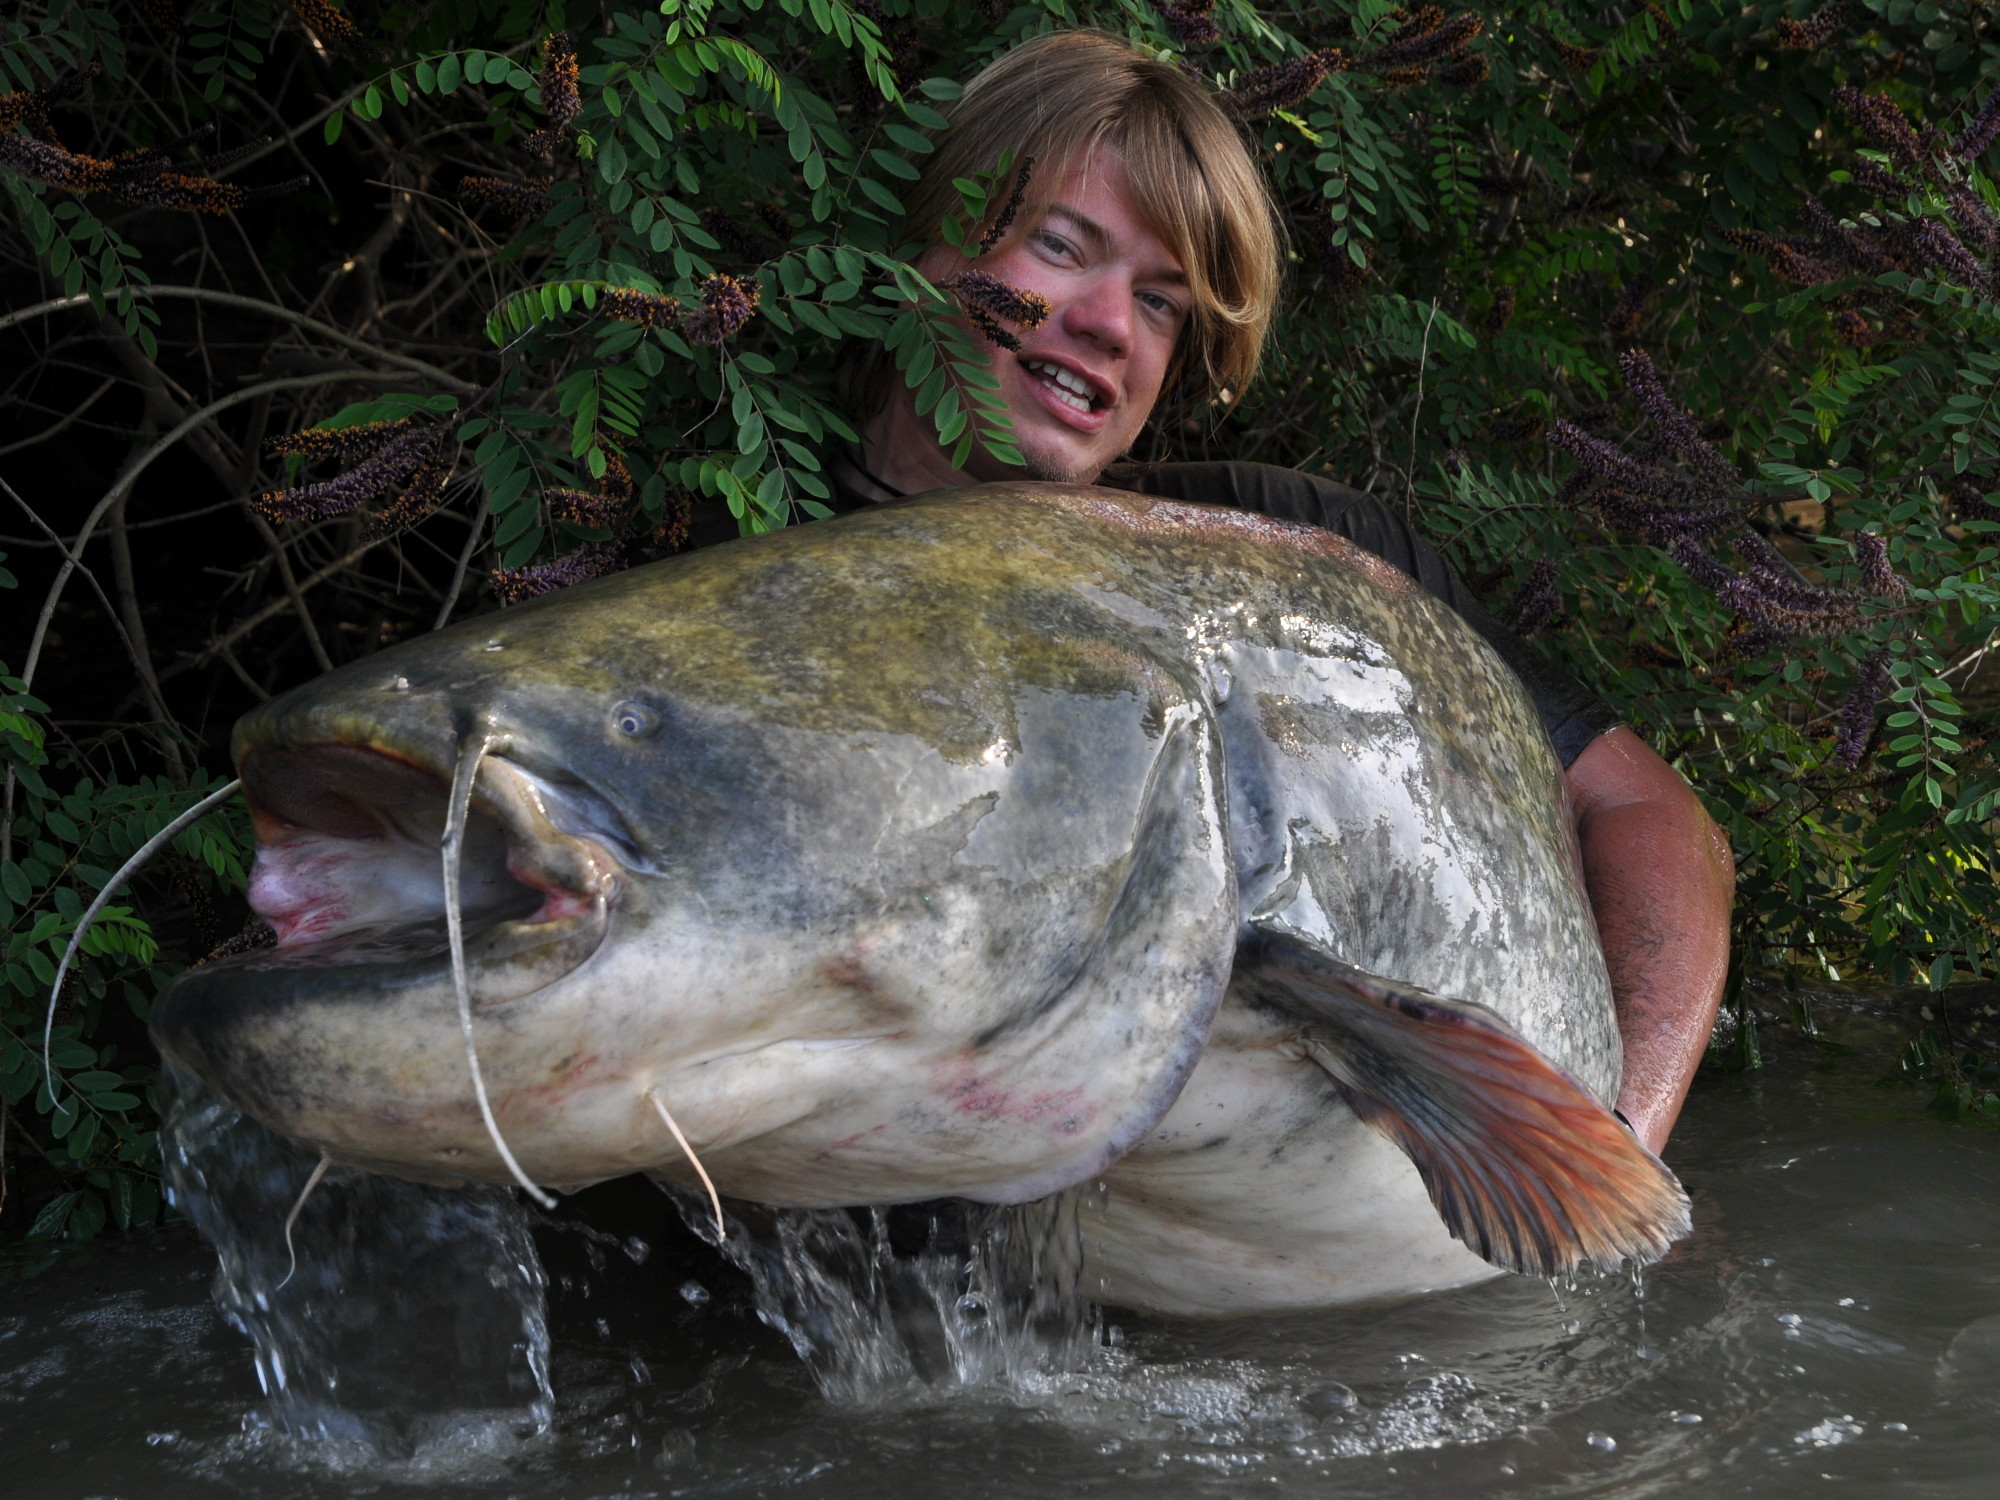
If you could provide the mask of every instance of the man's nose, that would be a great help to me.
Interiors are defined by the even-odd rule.
[[[1062,308],[1061,323],[1064,333],[1094,342],[1109,355],[1121,358],[1128,353],[1132,334],[1132,291],[1128,278],[1114,273],[1089,276]]]

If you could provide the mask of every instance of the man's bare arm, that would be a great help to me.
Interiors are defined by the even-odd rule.
[[[1622,726],[1596,738],[1565,773],[1575,812],[1589,895],[1607,957],[1624,1051],[1624,1077],[1617,1105],[1648,1149],[1659,1153],[1672,1129],[1712,1028],[1727,973],[1735,869],[1727,841],[1683,779],[1637,735]]]

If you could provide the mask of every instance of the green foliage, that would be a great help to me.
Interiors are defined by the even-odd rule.
[[[1927,1027],[1907,1045],[1898,1064],[1904,1081],[1918,1085],[1931,1084],[1935,1090],[1930,1109],[1948,1120],[2000,1121],[2000,1061],[1973,1050],[1957,1051],[1933,1028]]]
[[[1563,604],[1544,646],[1605,695],[1694,782],[1730,835],[1740,866],[1738,941],[1755,969],[1797,963],[1943,987],[1955,975],[1992,974],[2000,951],[2000,894],[1994,887],[1994,662],[1980,656],[2000,631],[1999,527],[1987,511],[2000,487],[2000,434],[1994,398],[2000,313],[1992,287],[1894,271],[1795,289],[1727,245],[1723,230],[1791,231],[1808,194],[1864,227],[1955,221],[1935,190],[1882,212],[1844,184],[1868,142],[1832,104],[1836,83],[1887,92],[1918,124],[1959,131],[2000,81],[2000,48],[1979,36],[1976,10],[1880,0],[1810,49],[1780,45],[1784,5],[1484,9],[1492,77],[1460,98],[1413,88],[1391,105],[1360,73],[1337,74],[1262,137],[1293,226],[1299,271],[1266,384],[1199,439],[1207,451],[1307,464],[1405,502],[1466,576],[1504,608],[1541,559],[1554,561]],[[1645,429],[1625,400],[1616,354],[1642,347],[1737,470],[1744,518],[1775,541],[1802,580],[1852,590],[1860,580],[1851,538],[1880,532],[1909,595],[1867,603],[1843,632],[1751,649],[1729,611],[1669,555],[1570,502],[1559,484],[1571,467],[1537,440],[1550,417],[1566,417],[1616,445]],[[1860,764],[1845,769],[1833,754],[1846,695],[1876,653],[1886,653],[1891,698]],[[1833,314],[1860,305],[1883,323],[1872,345],[1843,344]],[[1990,209],[2000,201],[1981,163],[1947,164]],[[1310,35],[1310,13],[1261,6],[1262,17]],[[1643,311],[1607,330],[1622,298]],[[1342,259],[1378,273],[1360,289]]]
[[[108,1223],[120,1228],[154,1222],[160,1210],[159,1139],[149,1093],[158,1069],[149,1051],[111,1041],[115,1008],[144,1023],[155,993],[180,967],[162,960],[150,924],[129,905],[109,904],[85,935],[60,997],[44,1067],[43,1040],[51,989],[82,912],[130,855],[214,787],[201,778],[184,791],[157,777],[103,782],[81,773],[73,751],[49,757],[42,704],[0,666],[0,758],[16,792],[0,870],[0,928],[6,932],[0,1001],[0,1100],[11,1131],[64,1185],[34,1213],[29,1238],[90,1238]],[[240,816],[217,812],[179,835],[163,859],[186,900],[242,889],[248,829]]]
[[[1992,286],[1907,270],[1793,285],[1724,238],[1733,231],[1791,232],[1809,195],[1849,225],[1895,234],[1955,212],[1935,185],[1886,205],[1851,181],[1875,147],[1834,104],[1839,84],[1887,95],[1918,124],[1955,134],[2000,82],[2000,50],[1982,6],[1866,0],[1809,47],[1784,44],[1805,5],[1684,0],[1608,6],[1480,5],[1483,77],[1332,71],[1306,96],[1247,122],[1291,233],[1293,284],[1258,384],[1152,430],[1146,456],[1246,457],[1322,470],[1401,504],[1502,610],[1546,560],[1562,599],[1541,646],[1610,699],[1697,786],[1731,839],[1740,866],[1739,951],[1750,969],[1803,966],[1941,986],[2000,962],[1994,855],[2000,616],[2000,311]],[[151,117],[266,119],[258,91],[296,65],[330,105],[294,106],[284,125],[373,181],[398,164],[451,177],[437,140],[479,140],[536,204],[524,219],[480,218],[485,240],[444,281],[426,338],[477,395],[373,397],[324,420],[332,426],[450,412],[480,556],[519,569],[607,536],[563,519],[545,497],[631,471],[628,535],[654,528],[685,498],[753,534],[826,514],[828,462],[855,437],[836,374],[869,357],[896,371],[959,462],[977,445],[1016,460],[989,359],[903,241],[903,195],[962,81],[1008,46],[1051,27],[1098,24],[1200,69],[1219,85],[1331,45],[1359,57],[1412,22],[1386,0],[1217,5],[1220,41],[1184,50],[1152,4],[1062,0],[969,6],[938,0],[615,0],[548,6],[481,0],[355,15],[383,56],[304,51],[292,13],[265,0],[210,0],[171,47],[133,45],[129,12],[63,0],[6,22],[0,67],[25,89],[95,61],[117,85],[93,106],[137,142],[154,140]],[[64,1016],[53,1097],[15,1031],[34,1024],[41,970],[108,868],[202,789],[85,777],[70,751],[46,761],[40,705],[17,692],[0,720],[22,791],[7,882],[10,988],[0,1078],[78,1185],[38,1209],[41,1232],[78,1233],[143,1201],[115,1185],[149,1169],[148,1115],[92,1101],[143,1097],[146,1064],[98,1045],[106,995],[141,1013],[159,971],[141,896],[100,935]],[[1681,560],[1573,502],[1542,432],[1559,417],[1614,445],[1643,445],[1648,429],[1618,374],[1625,349],[1643,349],[1737,474],[1731,501],[1805,583],[1852,592],[1863,578],[1855,538],[1879,533],[1908,593],[1865,598],[1834,634],[1758,643]],[[141,291],[172,262],[140,251],[139,222],[0,170],[22,238],[49,287],[95,299],[151,350],[157,315]],[[579,39],[580,110],[548,157],[526,149],[553,122],[542,94],[545,38],[565,26]],[[1846,699],[1878,658],[1890,692],[1854,765],[1835,756]],[[756,313],[720,339],[697,336],[695,314],[723,274],[756,289]],[[1006,188],[1007,160],[964,180],[946,239],[963,247]],[[241,880],[222,822],[180,846],[218,888]],[[1949,168],[1988,208],[1999,207],[1990,152]],[[632,318],[632,298],[673,298],[679,311]],[[1941,1043],[1950,1078],[1986,1076]],[[1737,1030],[1738,1062],[1755,1066],[1755,1030]]]

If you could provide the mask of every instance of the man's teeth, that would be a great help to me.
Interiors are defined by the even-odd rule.
[[[1056,394],[1080,411],[1090,411],[1094,404],[1094,393],[1088,382],[1061,367],[1048,362],[1030,361],[1026,366],[1033,372],[1042,376],[1056,388]]]

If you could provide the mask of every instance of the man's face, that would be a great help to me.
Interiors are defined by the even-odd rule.
[[[1182,264],[1133,209],[1122,156],[1107,147],[1099,150],[1059,186],[1041,220],[975,264],[981,271],[1047,299],[1052,314],[1040,328],[1021,333],[1021,351],[993,350],[994,366],[1029,478],[1088,483],[1131,447],[1154,409],[1189,313],[1191,296]],[[967,472],[980,481],[1020,476],[981,450],[966,465]]]

